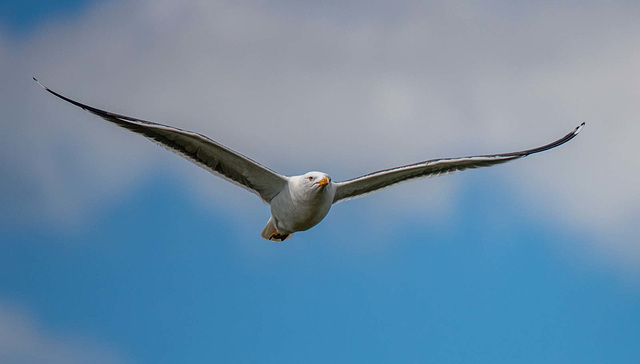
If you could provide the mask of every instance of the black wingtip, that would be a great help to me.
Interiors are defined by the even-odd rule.
[[[545,151],[559,146],[566,143],[578,135],[581,130],[586,124],[584,121],[580,125],[563,137],[553,142],[540,147],[535,148],[519,152],[503,154],[503,156],[508,156],[523,157],[528,155]]]
[[[38,83],[38,85],[39,85],[45,90],[49,91],[49,89],[41,83],[40,82],[39,80],[34,77],[32,77],[34,81]]]

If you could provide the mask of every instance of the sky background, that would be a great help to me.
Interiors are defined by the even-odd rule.
[[[52,1],[0,1],[0,190],[0,361],[4,363],[285,362],[532,362],[634,363],[640,361],[640,247],[637,223],[640,218],[638,139],[640,128],[640,7],[635,1],[566,3],[532,2],[313,1],[82,0]],[[270,210],[255,197],[137,136],[50,96],[30,80],[33,75],[55,90],[96,107],[200,132],[288,176],[318,169],[341,181],[376,170],[434,158],[505,152],[533,147],[561,137],[583,121],[588,123],[578,137],[558,149],[504,165],[405,184],[364,198],[337,204],[321,224],[278,245],[259,237]]]

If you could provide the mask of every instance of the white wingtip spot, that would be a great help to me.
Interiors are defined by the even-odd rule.
[[[38,85],[40,85],[43,89],[48,90],[48,88],[41,83],[34,77],[32,77],[34,81],[38,83]]]
[[[578,134],[585,125],[585,122],[583,122],[575,129],[574,134]]]

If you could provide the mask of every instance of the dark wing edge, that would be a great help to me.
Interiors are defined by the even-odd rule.
[[[538,147],[521,151],[498,154],[473,156],[458,158],[435,159],[375,172],[349,180],[336,183],[336,193],[334,199],[334,203],[359,197],[387,188],[399,183],[411,180],[438,176],[468,169],[486,167],[503,163],[554,148],[566,143],[575,137],[585,125],[584,122],[563,137],[548,144]]]
[[[269,203],[282,189],[286,185],[288,178],[256,162],[251,159],[220,144],[201,134],[149,121],[139,119],[103,110],[78,102],[56,92],[43,85],[34,76],[33,80],[37,82],[43,89],[57,97],[119,126],[144,136],[159,145],[179,155],[214,174],[259,196],[264,202]]]

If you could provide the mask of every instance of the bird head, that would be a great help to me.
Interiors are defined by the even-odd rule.
[[[319,188],[324,188],[330,185],[332,179],[328,175],[322,172],[317,172],[309,172],[302,176],[303,182],[307,185],[314,189]]]

